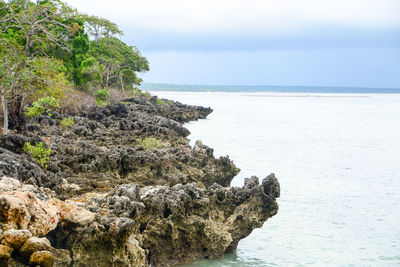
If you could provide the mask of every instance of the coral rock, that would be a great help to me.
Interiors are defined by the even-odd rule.
[[[0,245],[0,259],[7,259],[11,258],[11,253],[12,253],[14,249],[10,247],[2,245]]]
[[[45,250],[49,250],[51,247],[50,241],[46,238],[30,237],[32,238],[28,239],[20,249],[20,252],[22,256],[28,257],[33,253],[37,251]]]
[[[43,267],[52,267],[53,265],[54,257],[52,253],[48,251],[35,251],[30,257],[29,263],[32,265],[39,265]]]
[[[24,243],[31,237],[32,237],[32,233],[30,231],[26,230],[16,230],[12,229],[4,232],[4,238],[9,245],[10,243],[13,247],[18,248]]]
[[[95,219],[95,214],[85,209],[80,207],[77,207],[73,209],[68,213],[67,213],[64,219],[65,221],[76,224],[81,225],[85,225],[91,222]]]
[[[10,229],[28,229],[33,235],[40,236],[45,236],[47,233],[56,228],[58,221],[57,208],[42,201],[32,192],[10,191],[12,192],[6,192],[0,193],[0,214],[4,219],[3,223],[5,228]]]

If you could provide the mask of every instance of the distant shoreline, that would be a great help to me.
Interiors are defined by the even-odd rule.
[[[264,92],[277,93],[330,93],[334,94],[339,93],[372,94],[400,94],[400,88],[382,88],[360,87],[339,87],[317,86],[261,86],[263,85],[258,86],[216,85],[183,85],[173,84],[151,83],[144,83],[140,88],[146,91],[150,91],[193,92],[223,92],[258,93]]]
[[[366,95],[243,95],[241,96],[250,97],[262,97],[281,98],[370,98],[370,96]]]

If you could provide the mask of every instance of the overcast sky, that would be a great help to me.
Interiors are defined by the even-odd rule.
[[[69,4],[82,12],[103,17],[115,22],[124,30],[123,40],[129,44],[137,46],[150,61],[151,71],[143,76],[145,82],[155,82],[189,84],[276,85],[364,86],[371,87],[400,87],[400,0],[224,0],[112,0],[67,0]]]

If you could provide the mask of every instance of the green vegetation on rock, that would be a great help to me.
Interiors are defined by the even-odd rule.
[[[52,97],[43,97],[45,98],[40,98],[36,101],[32,103],[32,107],[29,107],[25,110],[27,110],[26,115],[29,117],[34,117],[46,114],[51,117],[52,115],[51,111],[54,110],[59,107],[60,103],[59,102],[56,98]]]
[[[40,164],[42,168],[47,168],[47,164],[50,158],[51,150],[50,148],[47,149],[43,143],[44,142],[41,142],[35,146],[30,143],[31,142],[26,142],[23,147],[23,150],[32,156],[36,162]]]
[[[154,102],[158,105],[163,105],[164,104],[164,100],[163,102],[162,100],[157,98],[156,102]]]
[[[109,99],[110,94],[108,90],[104,89],[101,89],[95,92],[95,97],[97,104],[97,105],[102,106],[107,105],[107,103]]]
[[[60,127],[62,127],[64,129],[68,128],[74,125],[75,123],[75,121],[73,117],[71,116],[70,116],[63,118],[60,122]]]
[[[136,141],[138,145],[142,146],[147,149],[155,149],[162,148],[166,146],[162,141],[156,138],[152,137],[148,137],[144,138],[136,139]]]

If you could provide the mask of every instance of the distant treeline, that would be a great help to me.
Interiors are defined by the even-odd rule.
[[[250,86],[210,85],[179,85],[173,84],[151,83],[145,83],[139,87],[147,91],[176,91],[199,92],[298,92],[321,93],[400,93],[400,88],[373,88],[351,87],[331,87],[309,86]]]

